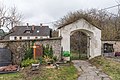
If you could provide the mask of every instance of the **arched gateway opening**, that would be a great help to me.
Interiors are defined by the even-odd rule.
[[[90,48],[89,45],[90,47],[89,41],[90,43],[90,36],[85,33],[81,30],[78,30],[71,32],[70,39],[70,46],[71,58],[72,60],[81,59],[88,59],[89,57],[89,52]]]
[[[77,32],[80,32],[84,35],[86,36],[83,36],[87,38],[82,42],[85,43],[86,41],[86,48],[85,52],[86,50],[85,54],[86,52],[86,57],[90,59],[96,56],[102,55],[101,54],[101,30],[97,28],[88,22],[84,19],[81,19],[77,21],[68,25],[60,27],[61,28],[58,28],[60,33],[58,34],[62,37],[61,44],[62,48],[63,46],[63,51],[67,51],[71,52],[71,45],[70,47],[71,41],[71,35],[73,35]],[[75,37],[74,39],[81,39],[79,38]]]

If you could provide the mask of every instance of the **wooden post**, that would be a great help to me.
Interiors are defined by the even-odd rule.
[[[34,52],[33,51],[34,55],[33,54],[34,57],[34,61],[36,58],[36,46],[34,42],[33,50]]]
[[[42,50],[40,46],[41,45],[37,45],[34,43],[33,47],[32,45],[33,51],[33,58],[36,59],[40,57],[41,55],[42,57],[42,54],[41,50]]]

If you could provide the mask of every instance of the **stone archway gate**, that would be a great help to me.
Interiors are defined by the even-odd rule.
[[[63,37],[62,38],[61,43],[62,48],[63,46],[63,51],[70,51],[70,35],[76,31],[80,31],[84,32],[87,36],[87,41],[88,39],[87,44],[87,54],[89,59],[93,58],[93,57],[101,55],[101,30],[91,24],[84,19],[81,19],[77,21],[68,25],[61,27],[57,28],[59,29],[59,36]]]

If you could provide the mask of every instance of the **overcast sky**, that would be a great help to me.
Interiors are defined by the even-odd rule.
[[[7,6],[8,7],[16,6],[19,12],[23,12],[22,13],[24,16],[24,22],[27,23],[27,22],[31,24],[39,25],[41,23],[45,23],[55,21],[67,14],[68,12],[72,11],[81,10],[79,9],[87,10],[85,9],[95,8],[100,9],[115,5],[117,4],[115,0],[0,0],[0,2]]]

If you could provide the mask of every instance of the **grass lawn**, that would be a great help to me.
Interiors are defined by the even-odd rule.
[[[0,74],[0,80],[22,80],[23,78],[22,74],[18,73],[11,73],[9,74]]]
[[[44,67],[39,67],[41,68],[37,71],[32,71],[31,72],[30,67],[27,67],[23,70],[18,73],[8,74],[4,74],[0,75],[0,80],[77,80],[78,76],[78,73],[76,68],[71,64],[68,66],[60,66],[60,69],[47,69],[43,66]]]
[[[113,61],[112,59],[107,59],[103,57],[97,57],[95,58],[90,60],[90,62],[94,65],[95,65],[99,68],[100,68],[107,74],[113,79],[111,80],[120,80],[120,62]]]
[[[79,52],[71,52],[71,59],[74,60],[86,60],[87,58],[87,57],[86,53],[80,53],[79,55]]]
[[[79,60],[79,53],[75,52],[72,52],[71,55],[71,59],[74,60]]]

